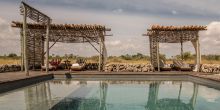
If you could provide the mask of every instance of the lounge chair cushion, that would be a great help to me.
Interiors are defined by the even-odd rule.
[[[81,66],[77,63],[73,64],[72,63],[72,67],[77,66],[75,67]]]

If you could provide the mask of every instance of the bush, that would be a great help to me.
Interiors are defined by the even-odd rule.
[[[17,54],[13,53],[10,53],[8,56],[8,57],[13,58],[17,57]]]
[[[93,56],[91,57],[90,58],[90,59],[96,62],[100,61],[99,60],[99,56]]]
[[[119,57],[125,60],[131,60],[132,58],[132,56],[128,54],[124,55],[122,55]]]

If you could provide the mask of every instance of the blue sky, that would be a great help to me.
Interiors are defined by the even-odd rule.
[[[220,18],[220,0],[26,0],[27,3],[45,13],[53,19],[53,23],[64,23],[87,24],[99,24],[104,25],[112,29],[112,31],[108,33],[114,35],[106,38],[106,42],[108,53],[108,55],[134,54],[138,52],[149,55],[149,45],[148,38],[141,35],[146,32],[147,28],[154,24],[169,25],[207,25],[209,30],[200,33],[201,49],[203,54],[220,54],[220,23],[218,22]],[[19,34],[18,29],[12,29],[9,25],[12,20],[22,20],[22,16],[19,15],[19,8],[20,0],[0,0],[0,54],[5,54],[13,52],[20,53]],[[72,53],[78,55],[89,56],[98,54],[89,44],[66,44],[58,43],[51,51],[51,53],[62,55]],[[161,44],[160,52],[170,56],[175,55],[180,53],[180,44]],[[193,51],[192,44],[188,43],[184,43],[184,51]]]

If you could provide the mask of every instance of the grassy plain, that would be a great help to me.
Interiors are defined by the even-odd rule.
[[[134,60],[136,59],[126,60],[118,57],[116,58],[108,58],[107,63],[125,63],[140,64],[145,64],[150,63],[150,61],[146,59],[142,58],[144,59],[138,59]],[[20,59],[18,58],[0,58],[0,65],[9,64],[20,64]],[[202,64],[220,64],[220,61],[214,60],[210,60],[202,59]],[[87,58],[87,62],[94,63],[98,62],[98,59]],[[196,61],[192,60],[187,60],[184,62],[192,64]],[[168,64],[172,64],[172,60],[166,60],[167,65]],[[76,62],[76,59],[69,59],[71,62],[72,63]],[[65,60],[64,58],[63,60]]]

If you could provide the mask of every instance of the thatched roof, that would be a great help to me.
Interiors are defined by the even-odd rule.
[[[191,25],[187,26],[171,26],[173,25],[169,26],[156,25],[152,25],[150,29],[147,30],[150,31],[195,31],[206,30],[206,26]]]
[[[97,24],[93,25],[79,24],[50,24],[50,29],[53,30],[90,30],[105,31],[111,31],[111,29],[101,25],[95,25]],[[33,23],[28,23],[27,25],[28,29],[46,29],[46,25],[45,24]],[[13,20],[11,26],[14,27],[18,28],[22,28],[23,24],[22,22],[14,21]]]
[[[51,24],[50,27],[49,41],[52,42],[57,42],[74,43],[93,42],[99,42],[99,37],[104,36],[102,37],[107,36],[105,33],[107,31],[111,31],[111,29],[101,25],[91,25],[73,24]],[[47,37],[45,36],[46,32],[46,25],[41,23],[27,23],[27,35],[29,36],[33,36],[42,37],[40,36]],[[23,23],[21,22],[12,21],[11,27],[18,28],[22,29],[23,25]]]

